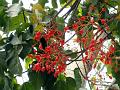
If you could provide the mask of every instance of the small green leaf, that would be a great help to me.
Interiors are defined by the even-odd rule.
[[[26,57],[25,60],[25,68],[28,69],[29,69],[29,65],[32,64],[33,60],[34,59]]]
[[[52,4],[53,8],[58,8],[57,1],[58,0],[52,0]]]
[[[62,80],[64,81],[66,79],[64,74],[60,74],[57,79],[57,81]]]
[[[107,74],[111,74],[112,70],[111,72],[112,68],[111,70],[112,67],[110,65],[106,65],[107,70]]]
[[[66,0],[60,0],[60,4],[62,5],[66,3],[68,1]]]
[[[74,71],[75,80],[76,82],[77,90],[81,87],[82,81],[81,77],[79,73],[79,69],[77,68],[75,68]]]

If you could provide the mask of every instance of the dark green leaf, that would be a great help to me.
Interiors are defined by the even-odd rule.
[[[22,73],[22,67],[19,59],[18,52],[19,54],[19,50],[12,48],[12,49],[8,51],[7,56],[7,57],[6,61],[10,72],[14,74],[18,74],[21,75]]]
[[[4,88],[3,90],[12,90],[12,85],[10,84],[12,84],[10,79],[7,77],[5,77],[4,80],[5,83]]]
[[[14,58],[12,58],[9,62],[8,69],[9,67],[10,72],[14,74],[18,74],[21,75],[22,73],[22,67],[18,56],[15,55]]]
[[[14,84],[13,90],[20,90],[20,85],[18,84]]]
[[[17,45],[22,44],[22,42],[18,37],[16,34],[11,41],[10,43],[13,45]]]
[[[60,3],[61,5],[66,3],[68,1],[66,0],[60,0]]]
[[[5,58],[6,60],[6,52],[4,51],[0,51],[0,64],[5,65],[6,65]]]
[[[77,68],[75,68],[74,71],[75,80],[76,82],[77,90],[81,87],[82,81],[81,77],[79,73],[79,69]]]
[[[5,11],[6,11],[5,7],[4,6],[0,6],[0,26],[5,28],[7,26],[8,20],[9,20],[7,15]],[[6,0],[4,0],[4,1],[5,1]]]
[[[29,80],[31,83],[33,87],[33,90],[40,90],[41,89],[42,81],[41,73],[40,72],[30,71],[28,72]]]
[[[66,80],[67,90],[76,90],[76,83],[74,79],[70,77],[67,77]]]
[[[58,8],[57,1],[58,0],[52,0],[52,4],[53,8]]]
[[[23,46],[23,48],[20,54],[19,53],[19,58],[20,56],[23,60],[32,50],[32,40],[28,40],[26,43],[26,44],[21,45]]]
[[[0,6],[5,6],[7,4],[6,1],[7,0],[0,0]]]
[[[36,90],[34,89],[33,88],[33,87],[31,83],[29,82],[25,82],[25,84],[24,82],[20,88],[20,90]],[[39,90],[40,90],[40,89],[39,88]]]
[[[55,85],[53,90],[67,90],[66,83],[66,82],[62,80],[58,80],[60,81],[57,81]]]
[[[17,3],[20,1],[18,0],[12,0],[12,4]]]
[[[3,90],[5,82],[4,83],[4,78],[2,77],[0,77],[0,90]]]
[[[43,8],[47,2],[48,4],[48,0],[40,0],[38,1],[42,6]]]

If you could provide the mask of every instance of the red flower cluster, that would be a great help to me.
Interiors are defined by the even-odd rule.
[[[36,51],[35,53],[31,55],[31,54],[27,56],[30,56],[30,58],[34,58],[32,59],[38,62],[34,64],[32,68],[32,70],[34,70],[38,72],[38,71],[42,72],[46,71],[49,73],[47,74],[54,73],[54,77],[57,77],[59,74],[64,72],[66,67],[66,61],[68,60],[68,56],[65,55],[63,51],[64,40],[63,40],[61,36],[62,34],[62,32],[55,30],[48,30],[48,32],[44,33],[36,32],[36,33],[34,38],[36,42],[36,45],[33,45],[33,49],[35,49],[32,51]],[[41,43],[39,43],[40,41],[41,36],[43,39],[44,37],[47,42],[47,48],[46,46],[44,50],[43,47]],[[40,51],[43,51],[43,53],[38,52]],[[40,45],[37,45],[38,44]]]

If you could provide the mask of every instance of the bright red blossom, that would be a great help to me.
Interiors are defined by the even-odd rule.
[[[81,36],[84,32],[84,31],[82,28],[79,32]]]
[[[75,31],[76,30],[78,29],[78,24],[73,24],[72,27]]]
[[[101,23],[104,24],[106,23],[106,20],[105,19],[101,19]]]

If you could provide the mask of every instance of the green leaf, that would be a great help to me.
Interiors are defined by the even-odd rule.
[[[67,90],[76,90],[76,83],[74,79],[70,77],[67,77],[66,80]]]
[[[20,1],[18,0],[12,0],[12,4],[17,3]]]
[[[18,37],[16,34],[11,41],[10,43],[13,45],[17,45],[22,44],[22,42]]]
[[[18,56],[14,56],[14,58],[13,58],[8,62],[10,62],[8,66],[10,72],[14,74],[18,74],[21,75],[22,73],[22,67]]]
[[[6,61],[10,72],[13,74],[16,74],[21,75],[22,73],[22,67],[19,59],[18,52],[19,54],[19,50],[17,49],[12,48],[12,50],[11,48],[8,52]]]
[[[28,73],[30,83],[32,84],[33,88],[33,90],[40,90],[42,85],[42,78],[44,77],[41,77],[41,73],[40,72],[30,71]]]
[[[4,51],[0,51],[0,64],[7,66],[6,65],[6,61],[5,63],[6,56],[6,52]]]
[[[25,82],[25,84],[24,82],[20,88],[20,90],[36,90],[34,89],[33,88],[33,87],[31,83],[29,82]],[[39,88],[39,90],[40,90],[40,89]]]
[[[5,83],[4,88],[3,90],[12,90],[11,81],[8,77],[5,77],[4,80]]]
[[[58,17],[57,16],[56,21],[58,25],[58,30],[64,31],[64,29],[65,23],[63,18],[62,17]]]
[[[77,68],[75,68],[74,71],[75,80],[76,82],[77,90],[81,87],[82,81],[81,77],[79,73],[79,69]]]
[[[20,56],[23,60],[32,50],[32,48],[33,42],[32,44],[33,40],[28,40],[25,44],[21,45],[23,46],[23,48],[20,54],[19,53],[19,58]]]
[[[0,0],[0,6],[5,6],[7,4],[6,1],[7,0]]]
[[[25,68],[28,69],[29,69],[29,65],[32,64],[33,60],[34,59],[26,57],[25,60]]]
[[[56,20],[56,22],[60,24],[64,24],[64,20],[63,17],[57,17]]]
[[[25,22],[24,19],[24,17],[22,13],[21,12],[18,16],[14,17],[11,18],[9,24],[9,26],[7,27],[9,31],[12,31],[18,29],[22,23],[23,24]],[[24,30],[19,29],[22,31]]]
[[[66,0],[60,0],[60,4],[62,5],[66,3],[68,1]]]
[[[0,77],[0,90],[3,90],[5,82],[4,83],[4,78],[2,77]]]
[[[67,90],[66,83],[66,82],[62,80],[58,80],[60,81],[57,81],[55,85],[53,90]]]
[[[71,50],[66,50],[65,53],[72,58],[72,59],[77,57],[77,53],[75,53]]]
[[[58,8],[57,1],[58,0],[52,0],[52,4],[53,8]]]
[[[5,28],[7,25],[8,19],[9,21],[6,11],[5,13],[6,10],[4,6],[0,6],[0,26]],[[5,1],[6,0],[4,0],[4,1]]]
[[[48,3],[48,0],[39,0],[38,3],[40,3],[44,9],[45,4]]]
[[[20,90],[20,85],[18,84],[14,84],[13,90]]]
[[[61,74],[57,77],[57,81],[61,80],[65,81],[65,79],[66,79],[64,74]]]

